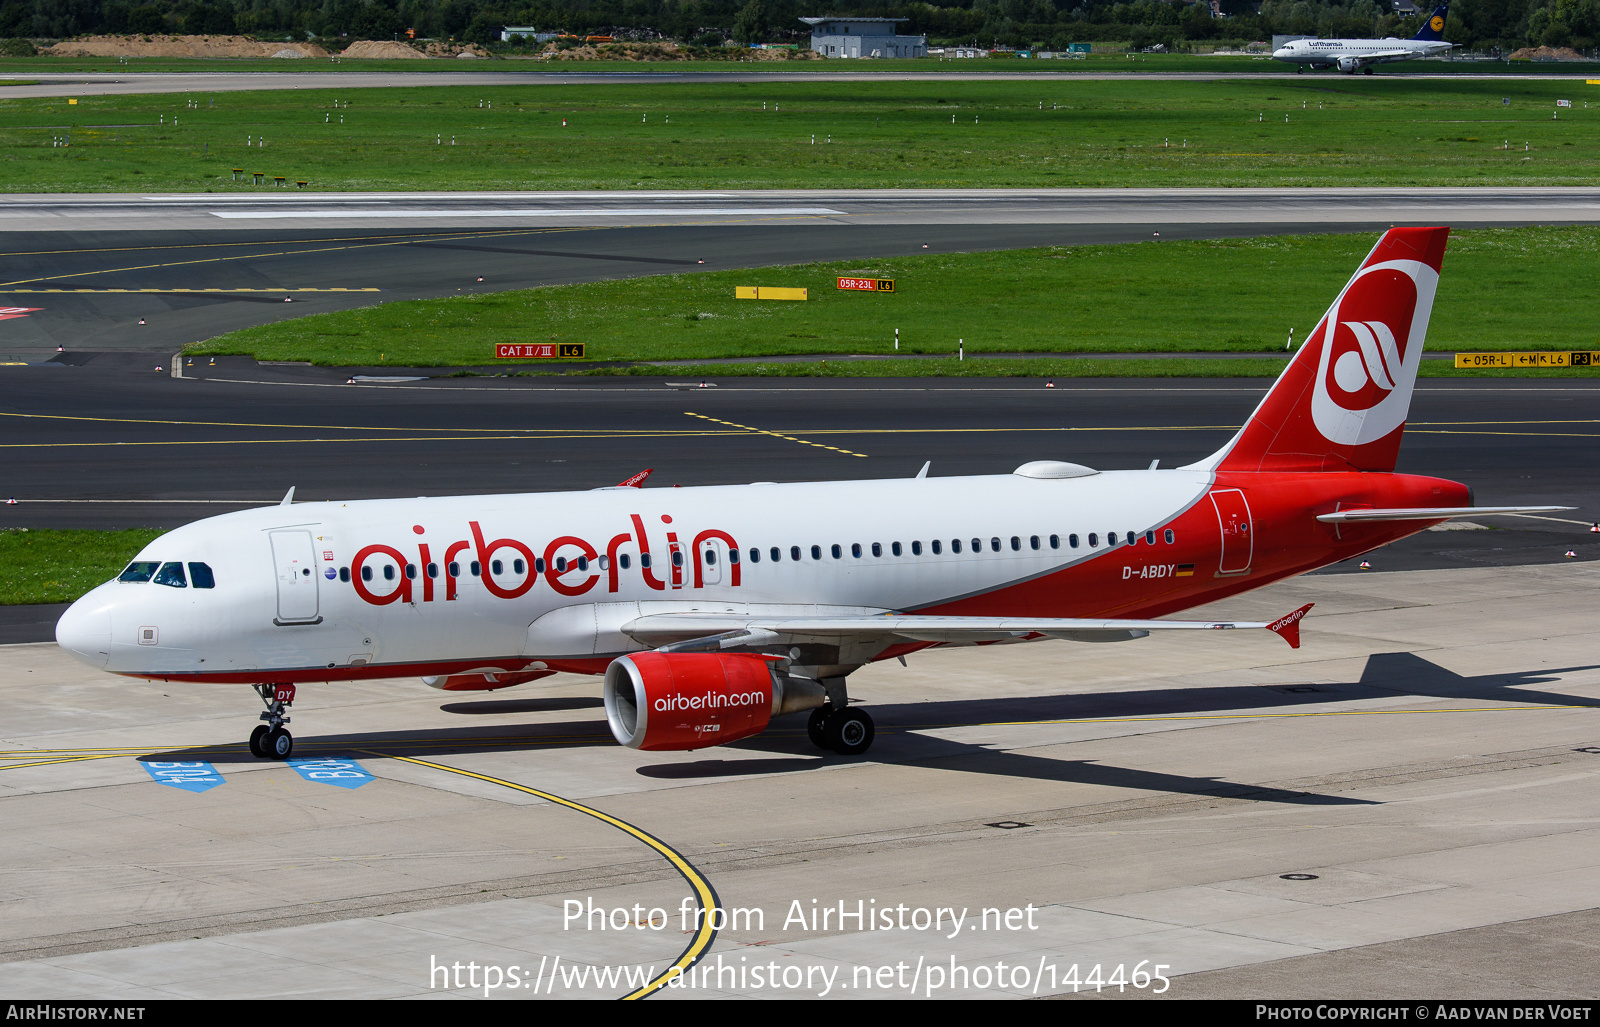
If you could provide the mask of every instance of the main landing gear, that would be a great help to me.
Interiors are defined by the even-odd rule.
[[[259,716],[264,723],[256,727],[249,738],[250,752],[259,758],[285,760],[291,755],[293,746],[292,735],[282,726],[291,722],[285,711],[294,702],[296,687],[291,684],[260,684],[253,687],[268,709]]]
[[[873,719],[862,708],[836,708],[830,703],[814,709],[807,723],[808,736],[814,745],[848,756],[859,755],[869,748],[874,738],[875,730]]]

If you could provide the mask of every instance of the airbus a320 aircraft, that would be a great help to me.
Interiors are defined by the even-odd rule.
[[[1244,426],[1215,454],[1182,468],[1102,472],[1074,463],[1038,459],[1000,475],[860,481],[648,489],[623,486],[584,492],[284,504],[208,518],[167,533],[148,545],[119,577],[86,594],[59,619],[57,642],[82,661],[115,673],[175,682],[252,685],[267,706],[250,741],[256,755],[284,758],[292,751],[287,712],[298,684],[415,675],[443,690],[493,690],[564,672],[602,674],[606,716],[619,742],[640,749],[695,749],[757,735],[776,716],[807,711],[815,744],[845,754],[863,753],[874,739],[872,718],[848,702],[846,676],[863,665],[936,647],[1048,639],[1094,642],[1133,640],[1158,630],[1269,628],[1297,647],[1305,607],[1271,623],[1157,619],[1364,553],[1452,517],[1567,507],[1474,508],[1467,485],[1394,471],[1449,229],[1394,228],[1380,240]]]
[[[1291,41],[1274,51],[1273,59],[1296,64],[1297,73],[1308,67],[1336,68],[1341,72],[1352,74],[1359,70],[1372,75],[1374,64],[1406,60],[1446,53],[1456,45],[1442,40],[1449,4],[1443,4],[1436,8],[1418,33],[1409,40],[1390,37],[1378,39],[1303,39]]]

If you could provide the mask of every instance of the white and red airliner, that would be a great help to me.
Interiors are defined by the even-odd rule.
[[[602,674],[606,715],[618,742],[640,749],[694,749],[753,736],[779,715],[808,711],[811,740],[845,755],[864,752],[874,737],[871,717],[848,704],[846,676],[865,664],[942,646],[1057,639],[1094,643],[1135,639],[1157,630],[1269,628],[1297,647],[1303,607],[1272,623],[1165,620],[1164,616],[1356,556],[1453,517],[1568,507],[1474,508],[1467,485],[1393,472],[1446,247],[1448,228],[1393,228],[1381,238],[1245,425],[1218,453],[1181,468],[1110,472],[1044,459],[992,476],[834,482],[647,489],[638,486],[560,493],[284,504],[204,519],[160,536],[119,575],[78,600],[58,621],[57,642],[81,661],[114,673],[168,681],[251,684],[267,707],[250,741],[256,755],[284,759],[293,749],[286,712],[297,684],[414,675],[443,690],[495,690],[562,672]]]

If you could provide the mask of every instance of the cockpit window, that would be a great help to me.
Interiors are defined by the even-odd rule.
[[[190,562],[188,564],[189,576],[194,588],[211,589],[215,587],[214,575],[208,564],[200,562]]]
[[[169,562],[162,565],[152,581],[157,584],[180,588],[188,586],[182,563],[178,562]]]
[[[160,565],[158,562],[134,561],[124,570],[117,580],[123,582],[129,582],[140,583],[149,581]]]

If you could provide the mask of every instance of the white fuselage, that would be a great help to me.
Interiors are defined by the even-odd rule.
[[[1454,44],[1441,41],[1428,41],[1390,37],[1375,39],[1307,39],[1291,41],[1272,53],[1275,60],[1315,67],[1338,67],[1342,59],[1361,65],[1413,59],[1447,52]]]
[[[62,619],[57,638],[81,658],[117,673],[241,681],[265,671],[290,670],[347,678],[358,667],[428,675],[514,668],[518,659],[608,657],[645,648],[618,629],[643,613],[739,608],[907,611],[959,600],[1123,550],[1138,565],[1170,565],[1186,552],[1215,552],[1216,515],[1208,512],[1210,530],[1170,541],[1158,529],[1206,497],[1214,476],[1202,470],[1099,472],[1064,479],[1009,475],[685,488],[315,503],[261,508],[205,519],[167,533],[140,552],[138,561],[204,563],[214,574],[214,588],[112,580],[89,593]],[[1061,595],[1056,615],[1138,605],[1137,594],[1122,597]]]

